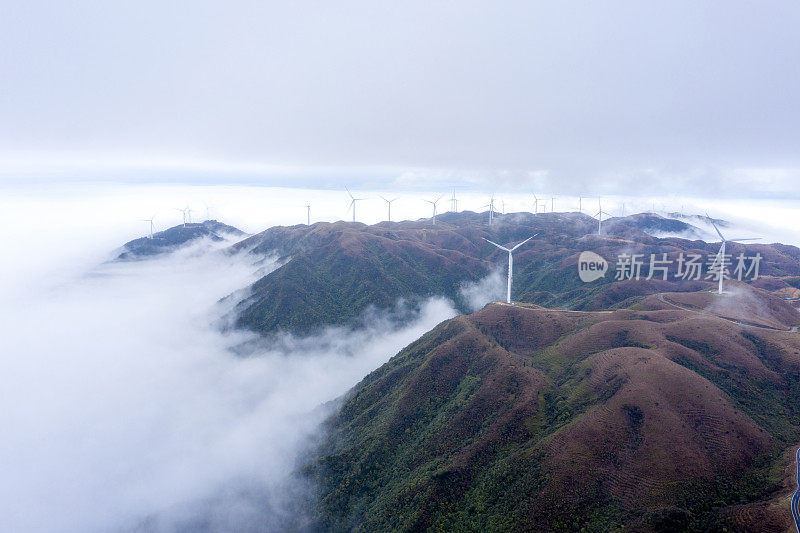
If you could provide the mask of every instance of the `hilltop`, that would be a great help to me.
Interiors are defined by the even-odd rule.
[[[780,498],[789,492],[786,450],[800,439],[800,335],[790,330],[800,323],[799,312],[782,299],[758,288],[744,288],[736,295],[717,296],[701,293],[651,295],[626,308],[593,312],[564,311],[527,305],[490,304],[478,312],[444,322],[369,375],[343,399],[304,473],[320,487],[311,529],[479,531],[607,531],[622,528],[638,531],[785,531],[792,525],[788,507]],[[709,307],[724,300],[728,309],[746,306],[763,310],[759,327],[737,324],[738,316],[718,317]]]
[[[130,241],[124,244],[121,251],[117,257],[118,260],[133,260],[169,252],[183,245],[201,238],[207,238],[213,241],[222,241],[226,237],[243,238],[246,234],[237,228],[219,222],[215,220],[207,220],[201,223],[188,223],[176,226],[160,232],[154,233],[152,238],[144,237]]]

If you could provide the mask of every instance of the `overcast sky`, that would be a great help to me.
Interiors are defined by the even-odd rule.
[[[227,182],[303,183],[338,186],[342,175],[358,182],[414,186],[465,181],[476,188],[509,187],[523,183],[557,192],[652,192],[717,193],[721,179],[730,179],[729,195],[797,193],[800,176],[800,105],[800,3],[720,1],[490,2],[365,2],[161,1],[116,2],[79,0],[72,2],[5,2],[0,21],[0,175],[5,182],[56,177]]]

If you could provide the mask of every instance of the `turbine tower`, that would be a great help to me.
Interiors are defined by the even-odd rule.
[[[182,213],[183,219],[183,227],[185,227],[187,222],[187,213],[188,207],[186,208],[173,208],[176,210]]]
[[[554,212],[554,204],[555,196],[552,196],[551,199],[551,213]]]
[[[365,200],[366,198],[355,198],[346,186],[346,190],[351,199],[351,201],[348,210],[352,209],[353,217],[353,222],[356,222],[356,205],[357,201]]]
[[[309,203],[304,206],[305,208],[306,206],[307,214],[307,225],[310,226],[310,214],[311,204]]]
[[[760,240],[760,238],[748,238],[726,239],[722,234],[719,229],[711,218],[707,212],[707,218],[714,228],[721,239],[721,246],[712,266],[718,265],[720,269],[718,284],[718,294],[723,294],[723,281],[724,279],[723,264],[726,246],[727,242],[743,242]]]
[[[204,201],[203,204],[205,208],[205,219],[207,220],[211,220],[211,216],[210,213],[217,208],[216,207],[216,206],[206,204]]]
[[[387,203],[388,207],[388,221],[391,222],[391,204],[398,199],[397,197],[390,200],[381,196],[380,197]]]
[[[488,207],[489,209],[489,225],[491,225],[493,221],[494,215],[494,195],[492,195],[489,204],[481,207]]]
[[[458,202],[456,196],[455,189],[453,189],[452,194],[450,201],[450,210],[455,213],[459,212],[458,211]]]
[[[154,226],[153,222],[154,220],[155,214],[148,219],[141,219],[141,221],[144,221],[149,223],[149,239],[153,239],[153,230]]]
[[[434,226],[436,222],[437,206],[437,202],[441,200],[442,196],[441,196],[434,200],[423,200],[426,202],[431,204],[433,209],[432,223]]]
[[[483,239],[496,247],[508,253],[508,268],[507,291],[507,297],[506,302],[511,305],[511,291],[513,275],[513,251],[517,249],[524,244],[536,236],[538,234],[535,234],[511,248],[507,248],[485,238]]]
[[[538,197],[534,194],[533,194],[535,202],[534,206],[535,208],[535,214],[538,214],[539,201]]]

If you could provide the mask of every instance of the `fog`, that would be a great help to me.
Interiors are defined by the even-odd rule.
[[[480,309],[490,302],[505,299],[507,286],[507,276],[498,268],[494,268],[487,276],[477,281],[464,283],[460,288],[459,293],[470,310],[474,312]]]
[[[24,291],[8,291],[0,304],[2,351],[0,362],[0,388],[2,392],[0,462],[0,531],[55,531],[172,530],[185,527],[225,531],[280,525],[280,514],[296,457],[326,412],[320,405],[335,399],[411,341],[455,313],[447,301],[429,300],[411,323],[400,329],[374,318],[368,331],[333,329],[298,344],[297,349],[263,347],[237,356],[230,350],[253,338],[246,332],[223,333],[215,326],[231,305],[217,300],[253,282],[258,267],[250,256],[229,257],[218,252],[221,244],[197,243],[168,256],[143,261],[103,263],[74,276],[29,278]],[[39,249],[41,264],[59,256],[59,250]],[[62,245],[68,247],[77,244],[67,239]]]

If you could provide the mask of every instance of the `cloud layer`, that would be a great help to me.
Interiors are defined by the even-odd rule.
[[[36,176],[212,180],[266,180],[275,183],[320,183],[347,174],[380,181],[413,182],[415,174],[445,182],[537,184],[565,193],[606,185],[595,192],[688,192],[746,194],[767,190],[794,191],[800,168],[798,121],[800,5],[789,0],[760,3],[729,1],[649,3],[619,0],[575,7],[566,4],[522,1],[377,4],[363,1],[278,3],[243,0],[221,4],[209,1],[160,3],[149,0],[130,5],[83,1],[75,3],[27,2],[8,6],[0,23],[0,69],[6,79],[0,105],[0,173],[7,179]]]
[[[399,330],[377,319],[368,331],[332,330],[296,345],[263,346],[235,356],[231,349],[253,338],[243,331],[223,334],[212,326],[227,309],[217,300],[254,280],[252,260],[222,256],[210,243],[199,243],[166,257],[137,262],[105,264],[80,277],[50,289],[44,280],[23,295],[2,302],[0,388],[3,392],[0,419],[4,434],[0,448],[0,529],[10,531],[46,531],[173,530],[178,527],[224,531],[279,527],[286,488],[297,455],[323,415],[320,405],[333,400],[411,341],[454,312],[446,302],[431,300],[411,323]]]

